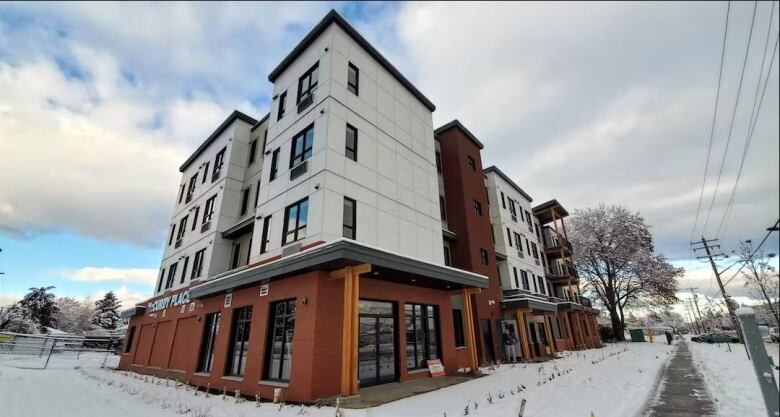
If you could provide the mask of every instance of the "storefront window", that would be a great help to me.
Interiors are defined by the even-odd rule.
[[[245,371],[248,345],[252,314],[252,306],[239,308],[234,311],[233,320],[231,344],[228,352],[227,375],[232,376],[243,376]]]
[[[269,342],[266,367],[265,378],[269,380],[289,381],[291,373],[291,360],[292,356],[296,306],[295,299],[276,302],[271,305],[271,316],[269,324]]]
[[[421,369],[427,367],[427,359],[439,359],[438,338],[438,310],[436,306],[416,304],[405,304],[406,345],[407,370]]]
[[[220,312],[214,312],[216,313],[207,314],[205,318],[204,330],[197,370],[199,372],[208,373],[212,371],[214,349],[216,337],[218,331],[221,314]]]

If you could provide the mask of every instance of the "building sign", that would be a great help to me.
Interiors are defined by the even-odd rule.
[[[440,359],[430,359],[432,360],[427,360],[427,364],[432,377],[438,377],[445,376],[445,371]]]
[[[153,312],[185,304],[189,302],[189,290],[177,294],[161,298],[149,304],[147,308],[147,312]]]
[[[224,305],[225,308],[229,308],[231,306],[232,302],[232,292],[229,292],[225,294]]]
[[[260,291],[259,295],[262,296],[267,296],[269,292],[269,284],[264,284],[260,286]]]

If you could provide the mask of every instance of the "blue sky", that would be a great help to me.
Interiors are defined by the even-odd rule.
[[[691,263],[688,245],[698,200],[713,105],[726,5],[715,3],[532,3],[510,4],[373,3],[0,3],[0,193],[0,305],[23,294],[31,286],[55,285],[58,296],[95,297],[108,290],[116,290],[127,304],[150,296],[179,180],[178,165],[235,108],[259,118],[267,112],[271,87],[266,75],[331,7],[339,10],[438,107],[433,120],[438,125],[457,117],[486,144],[483,163],[499,165],[539,202],[556,197],[571,211],[601,203],[623,205],[642,214],[653,229],[658,250],[691,270],[683,284],[708,287],[712,280],[699,263]],[[765,43],[771,48],[780,23],[767,2],[757,10],[753,41],[722,182],[707,226],[700,224],[695,233],[720,237],[728,250],[744,239],[760,240],[764,230],[778,217],[778,66],[776,58],[732,212],[724,216],[745,139],[754,91],[770,62],[759,70]],[[737,3],[732,7],[721,100],[722,109],[733,109],[753,4]],[[727,112],[718,118],[705,197],[711,196],[730,121]],[[772,238],[767,248],[777,252],[777,240]],[[734,285],[737,295],[746,295],[740,285]]]

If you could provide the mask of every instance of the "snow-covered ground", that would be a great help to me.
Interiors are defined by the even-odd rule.
[[[702,376],[711,396],[717,407],[720,416],[742,416],[749,417],[766,415],[766,411],[758,382],[755,375],[752,363],[747,358],[743,344],[731,344],[730,348],[725,344],[719,344],[697,343],[688,341],[688,345],[693,355],[694,361]],[[778,343],[766,343],[767,352],[773,357],[776,364],[778,363]],[[778,371],[775,369],[775,378],[778,379]]]
[[[470,417],[516,416],[520,400],[527,399],[524,417],[544,416],[551,417],[589,416],[592,411],[597,417],[623,417],[637,415],[651,395],[658,375],[672,348],[661,343],[627,343],[610,345],[605,348],[564,354],[563,358],[541,364],[517,365],[503,365],[493,370],[486,370],[490,375],[436,391],[408,398],[368,410],[346,410],[345,417],[383,417],[388,416],[420,417],[463,416],[468,405]],[[45,370],[16,368],[18,361],[0,360],[0,408],[4,417],[40,416],[77,417],[94,415],[136,417],[179,416],[200,417],[301,416],[334,416],[334,409],[327,407],[278,406],[265,402],[258,404],[251,400],[236,405],[234,398],[215,393],[206,398],[203,392],[195,392],[182,386],[174,387],[175,382],[148,378],[130,373],[100,368],[103,356],[81,358],[78,367],[66,360],[52,361],[56,365]]]

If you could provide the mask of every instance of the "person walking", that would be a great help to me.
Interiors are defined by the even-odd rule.
[[[509,327],[505,328],[502,336],[503,342],[505,348],[505,352],[508,362],[510,359],[513,363],[516,362],[516,357],[517,357],[515,345],[517,344],[518,340],[515,336]]]
[[[667,340],[667,344],[670,345],[673,339],[673,337],[671,333],[667,330],[666,332],[665,330],[665,335]]]

